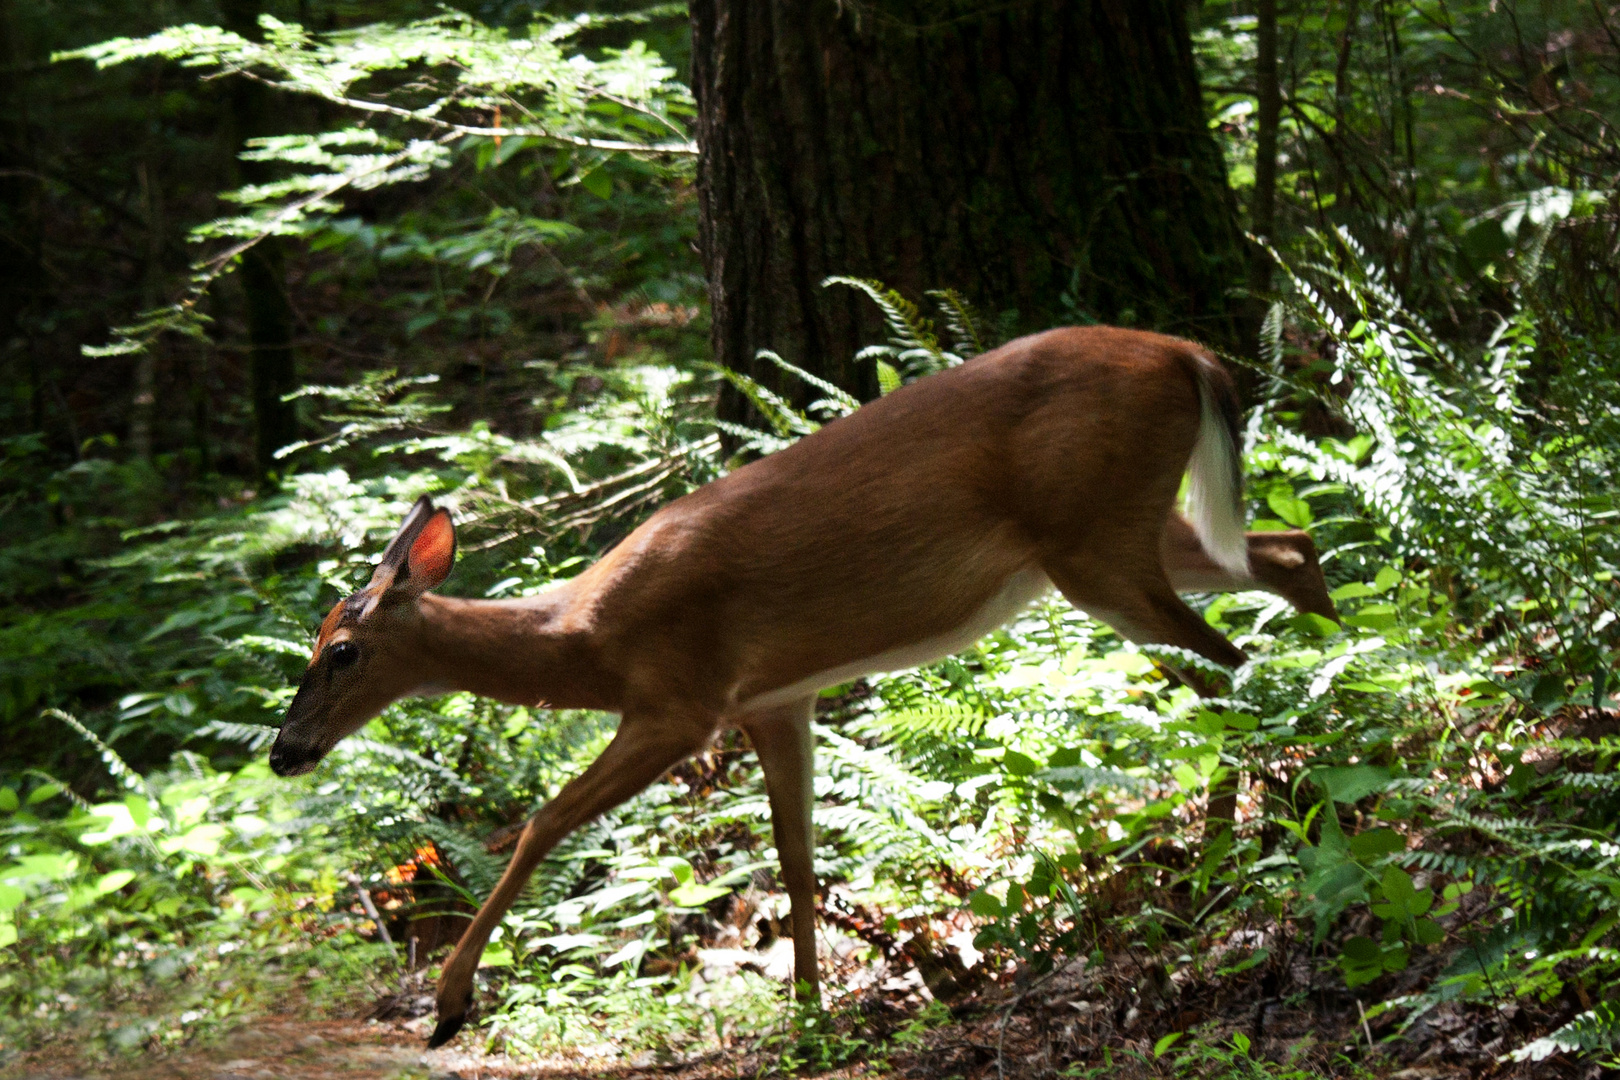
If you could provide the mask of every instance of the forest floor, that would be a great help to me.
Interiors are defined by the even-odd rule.
[[[1600,1080],[1620,1073],[1565,1053],[1513,1062],[1511,1055],[1589,1006],[1572,992],[1545,1001],[1440,1002],[1415,1013],[1397,1010],[1367,1012],[1334,970],[1297,941],[1265,965],[1195,973],[1142,951],[1123,950],[1094,965],[1080,958],[1042,974],[1009,966],[999,974],[935,983],[950,999],[937,1004],[916,969],[826,953],[822,970],[847,992],[819,1031],[791,1036],[788,1005],[767,1037],[728,1036],[723,1046],[703,1042],[687,1052],[621,1050],[608,1030],[596,1046],[536,1060],[491,1051],[475,1026],[446,1047],[428,1052],[424,1043],[435,1022],[429,969],[384,984],[372,975],[312,998],[308,980],[271,975],[247,992],[244,1012],[177,1042],[154,1039],[125,1051],[110,1050],[110,1033],[144,1003],[128,999],[117,1012],[79,1011],[75,1025],[36,1033],[27,1051],[0,1049],[0,1080],[720,1080],[788,1073],[842,1080],[883,1074],[907,1080],[1295,1080]],[[1410,1001],[1443,960],[1438,954],[1387,980],[1386,993]]]
[[[1498,1060],[1512,1020],[1441,1005],[1404,1036],[1385,1043],[1393,1024],[1366,1023],[1330,995],[1283,1000],[1210,987],[1158,994],[1096,994],[1107,982],[1078,964],[1045,977],[988,988],[953,1006],[944,1022],[929,1028],[913,1023],[901,1039],[882,1037],[906,1028],[898,1011],[878,1004],[860,1033],[883,1049],[863,1053],[859,1039],[844,1039],[843,1063],[836,1068],[804,1069],[798,1075],[843,1080],[883,1074],[915,1080],[1041,1080],[1045,1078],[1272,1078],[1290,1080],[1330,1076],[1358,1080],[1458,1080],[1462,1078],[1590,1080],[1617,1074],[1559,1056],[1531,1064]],[[648,1053],[620,1058],[575,1056],[520,1060],[487,1051],[466,1035],[447,1048],[425,1050],[430,998],[423,994],[405,1011],[385,999],[338,1017],[286,998],[278,1004],[297,1011],[264,1014],[191,1045],[115,1055],[72,1039],[53,1040],[0,1066],[3,1080],[587,1080],[734,1080],[778,1071],[781,1052],[740,1045],[681,1060]],[[1188,1033],[1170,1053],[1155,1056],[1156,1033],[1166,1027]],[[379,1020],[356,1017],[381,1011],[418,1014]],[[1234,1052],[1234,1036],[1247,1045],[1244,1053]]]

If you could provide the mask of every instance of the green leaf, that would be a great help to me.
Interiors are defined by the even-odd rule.
[[[1012,776],[1023,777],[1032,775],[1041,768],[1034,759],[1017,751],[1009,750],[1004,753],[1002,764],[1005,771]]]
[[[1404,944],[1399,944],[1384,951],[1382,959],[1385,970],[1392,972],[1404,970],[1408,966],[1409,960],[1409,951]]]
[[[902,385],[901,374],[891,365],[881,360],[876,362],[876,370],[881,394],[886,395]]]
[[[16,811],[20,805],[16,791],[9,787],[0,787],[0,812],[11,813]]]
[[[1347,939],[1340,950],[1344,956],[1359,963],[1366,963],[1379,960],[1380,948],[1377,942],[1370,938],[1358,935]]]
[[[31,806],[44,801],[64,791],[63,785],[51,782],[47,782],[36,787],[29,795],[27,804]]]
[[[210,857],[218,853],[221,840],[228,834],[225,826],[213,823],[198,824],[181,836],[168,838],[159,844],[160,849],[168,854],[183,852],[203,857]]]
[[[1418,895],[1410,875],[1398,867],[1390,866],[1385,870],[1380,886],[1386,898],[1393,904],[1404,907]]]
[[[1047,766],[1050,769],[1068,768],[1078,766],[1082,759],[1081,749],[1077,747],[1061,747],[1052,753],[1048,759]]]
[[[1531,691],[1531,699],[1536,708],[1544,713],[1551,713],[1565,702],[1565,681],[1562,676],[1555,674],[1546,674],[1537,679]]]
[[[1385,592],[1392,588],[1401,581],[1403,575],[1399,569],[1393,566],[1384,566],[1377,572],[1373,585],[1378,592]]]
[[[1445,932],[1441,926],[1433,920],[1428,918],[1418,918],[1414,923],[1415,935],[1418,942],[1425,945],[1436,945],[1442,943],[1445,937]]]
[[[1001,901],[993,894],[981,888],[974,891],[968,899],[968,906],[973,913],[983,918],[994,918],[1000,916],[1003,909]]]
[[[727,888],[712,885],[688,884],[673,890],[669,893],[669,900],[677,906],[694,908],[703,906],[717,898],[726,895],[731,891]]]
[[[1327,638],[1341,631],[1339,624],[1323,616],[1312,612],[1299,612],[1289,620],[1289,625],[1300,632],[1318,638]]]
[[[1254,731],[1258,729],[1259,719],[1248,714],[1231,711],[1222,711],[1221,718],[1227,726],[1236,730],[1249,731]]]
[[[508,739],[513,739],[524,732],[532,723],[531,715],[526,708],[520,706],[511,713],[502,729],[502,737]]]
[[[1270,958],[1269,948],[1263,947],[1256,950],[1249,956],[1234,964],[1220,968],[1216,973],[1218,977],[1224,977],[1250,970]]]
[[[0,880],[35,880],[60,881],[73,877],[80,865],[76,856],[63,853],[52,853],[23,856],[10,865],[0,867]]]
[[[1153,1055],[1155,1059],[1159,1058],[1179,1040],[1183,1037],[1183,1032],[1172,1032],[1158,1039],[1153,1046]]]
[[[14,910],[24,901],[26,894],[21,888],[12,885],[0,884],[0,914],[8,913]]]
[[[1358,834],[1349,840],[1350,851],[1354,857],[1360,860],[1367,860],[1382,855],[1404,850],[1406,845],[1403,837],[1393,829],[1379,828]]]
[[[151,804],[144,798],[135,794],[130,794],[125,797],[123,801],[129,812],[132,821],[137,827],[145,828],[150,820],[151,816]]]
[[[127,869],[123,869],[110,872],[99,878],[96,884],[96,891],[103,895],[114,892],[122,888],[137,877],[135,872]]]
[[[1314,519],[1314,515],[1308,502],[1294,495],[1292,491],[1285,488],[1275,490],[1267,495],[1267,504],[1278,517],[1295,528],[1304,528],[1311,524]]]
[[[1324,788],[1329,798],[1338,803],[1351,804],[1371,794],[1382,791],[1391,780],[1391,772],[1387,768],[1362,764],[1319,769],[1311,774],[1312,779]]]
[[[580,184],[590,193],[603,200],[611,199],[613,188],[612,176],[604,169],[598,168],[581,177]]]
[[[8,920],[0,920],[0,949],[13,944],[18,940],[18,933],[14,924]]]

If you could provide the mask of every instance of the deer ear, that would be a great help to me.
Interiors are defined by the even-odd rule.
[[[438,587],[448,576],[453,566],[456,548],[455,530],[448,511],[441,508],[434,511],[423,525],[410,547],[405,563],[405,573],[396,578],[396,583],[418,595]]]
[[[423,495],[415,502],[407,513],[399,529],[386,548],[368,584],[368,589],[385,589],[391,587],[397,577],[403,583],[402,571],[406,565],[408,552],[435,511],[431,499]]]

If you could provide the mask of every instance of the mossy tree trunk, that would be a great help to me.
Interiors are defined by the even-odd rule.
[[[1016,309],[1019,331],[1093,320],[1157,328],[1227,345],[1237,344],[1240,301],[1229,294],[1247,271],[1220,153],[1207,129],[1182,0],[1037,0],[1016,4],[959,0],[693,0],[693,85],[699,108],[701,238],[709,279],[717,360],[807,400],[815,392],[783,383],[754,354],[764,347],[867,398],[877,391],[872,365],[853,361],[855,350],[882,337],[871,303],[850,290],[824,290],[819,283],[832,273],[877,278],[917,299],[929,288],[956,288],[989,313]],[[746,410],[734,396],[721,409],[736,419]]]

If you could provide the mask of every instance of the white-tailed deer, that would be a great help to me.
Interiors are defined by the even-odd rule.
[[[1179,598],[1176,590],[1272,589],[1304,609],[1334,616],[1313,548],[1305,534],[1243,533],[1235,395],[1225,370],[1190,342],[1144,332],[1084,327],[1031,336],[905,387],[664,507],[578,577],[527,599],[473,601],[432,594],[452,568],[456,542],[449,514],[424,498],[413,507],[366,588],[332,608],[269,759],[279,775],[307,773],[340,740],[399,697],[454,688],[524,705],[609,710],[623,717],[608,749],[528,822],[507,869],[442,970],[431,1047],[451,1039],[468,1015],[478,961],[490,934],[541,859],[571,830],[636,794],[730,725],[744,730],[763,763],[784,884],[790,897],[797,979],[816,986],[811,720],[817,691],[867,674],[923,664],[963,648],[1013,617],[1050,587],[1133,642],[1177,645],[1230,668],[1244,655]],[[1183,472],[1191,472],[1190,522],[1172,511]],[[1213,689],[1191,670],[1181,677],[1203,694]]]

